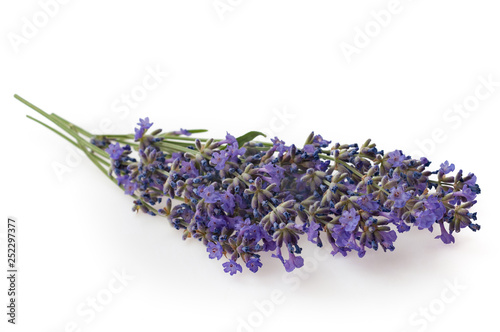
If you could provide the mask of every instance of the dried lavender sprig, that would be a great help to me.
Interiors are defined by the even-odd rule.
[[[237,138],[228,134],[223,140],[202,139],[180,136],[194,133],[186,130],[162,134],[160,129],[147,133],[152,125],[148,118],[140,120],[134,135],[114,135],[94,136],[52,113],[50,120],[76,138],[81,148],[86,150],[88,146],[82,143],[79,133],[88,137],[94,147],[88,155],[98,166],[97,155],[106,152],[110,160],[110,174],[124,191],[135,198],[133,210],[166,217],[176,229],[183,229],[183,238],[194,237],[206,244],[210,258],[220,259],[223,255],[229,260],[223,264],[224,270],[232,275],[242,271],[240,260],[254,273],[261,267],[260,254],[270,250],[283,264],[288,272],[303,265],[298,239],[306,233],[309,241],[322,247],[325,236],[332,247],[332,256],[339,252],[344,256],[353,249],[362,258],[367,249],[395,250],[393,244],[397,237],[394,227],[400,233],[409,230],[411,226],[432,231],[435,224],[439,226],[441,234],[436,237],[447,243],[455,242],[453,234],[466,226],[475,231],[481,227],[474,223],[477,214],[469,212],[480,190],[474,174],[464,176],[461,170],[453,177],[448,175],[456,167],[446,161],[434,172],[426,170],[430,163],[425,157],[417,160],[405,155],[399,149],[385,155],[369,139],[360,147],[356,144],[335,144],[329,149],[330,142],[313,133],[307,138],[303,147],[289,146],[275,137],[270,144],[252,140],[260,133],[252,132]],[[184,203],[173,206],[171,199],[180,199]],[[282,256],[282,248],[288,250],[288,260]],[[131,157],[132,148],[138,152],[138,159]],[[437,175],[437,180],[430,180],[431,175]]]

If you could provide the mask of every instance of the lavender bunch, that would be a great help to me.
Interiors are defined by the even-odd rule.
[[[435,236],[446,244],[455,242],[454,234],[467,227],[474,231],[479,230],[476,214],[470,211],[480,190],[474,174],[465,175],[460,169],[454,176],[455,165],[446,161],[436,170],[427,170],[431,162],[425,158],[414,159],[399,150],[386,153],[368,139],[363,145],[332,143],[311,132],[303,145],[288,145],[277,137],[266,143],[253,140],[262,133],[251,132],[237,138],[229,134],[221,140],[190,137],[206,130],[182,130],[164,133],[159,129],[153,130],[149,118],[140,119],[134,135],[94,135],[54,114],[48,114],[16,95],[15,97],[64,130],[67,135],[33,118],[84,151],[91,161],[126,193],[134,198],[132,210],[166,218],[175,229],[182,231],[182,239],[195,238],[204,244],[210,258],[219,260],[224,256],[223,270],[231,275],[242,272],[242,264],[254,273],[262,267],[261,254],[268,251],[282,263],[288,273],[304,265],[299,240],[302,235],[321,248],[327,240],[333,256],[339,253],[344,256],[353,250],[362,258],[367,249],[393,251],[397,234],[409,231],[411,227],[432,232],[437,227],[439,235]]]

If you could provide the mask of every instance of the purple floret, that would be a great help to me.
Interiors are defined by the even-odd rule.
[[[406,202],[410,199],[411,195],[405,192],[405,190],[401,187],[393,187],[390,192],[390,194],[387,199],[394,201],[394,207],[397,208],[401,208],[405,206]]]
[[[259,259],[254,257],[255,258],[251,258],[246,264],[246,267],[251,271],[255,273],[256,273],[259,268],[262,267],[262,264]]]
[[[225,168],[225,165],[228,159],[228,157],[225,152],[215,152],[212,154],[212,158],[210,162],[213,166],[214,165],[216,170],[221,170]]]
[[[378,202],[373,200],[373,194],[366,194],[368,195],[364,195],[360,196],[357,200],[358,205],[359,203],[360,208],[368,212],[378,210],[379,206]]]
[[[447,174],[454,171],[455,169],[455,165],[453,164],[448,164],[450,163],[446,160],[445,162],[440,165],[440,170],[438,170],[444,174]]]
[[[395,151],[388,153],[388,157],[389,157],[387,161],[393,166],[391,167],[399,167],[403,165],[403,161],[405,160],[405,156],[402,154],[400,150],[395,150]]]
[[[357,212],[354,208],[352,208],[348,210],[350,211],[343,211],[341,218],[339,220],[344,227],[345,231],[350,232],[354,231],[358,225],[360,218],[359,214]]]
[[[223,253],[223,251],[222,246],[218,243],[209,242],[207,246],[207,252],[209,252],[209,258],[212,259],[217,258],[218,260],[222,257]]]
[[[150,128],[150,127],[154,124],[149,121],[149,117],[144,118],[146,119],[139,119],[139,122],[136,124],[139,125],[141,129],[146,130]]]
[[[110,144],[106,150],[105,150],[109,155],[111,159],[116,160],[120,159],[124,151],[124,149],[120,147],[120,144],[118,143],[114,143],[116,144]]]
[[[231,274],[229,275],[233,275],[236,274],[239,270],[240,274],[242,272],[242,268],[239,264],[232,260],[229,261],[224,263],[223,262],[224,272]]]

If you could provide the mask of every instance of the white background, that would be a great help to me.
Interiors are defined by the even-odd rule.
[[[498,206],[496,190],[498,183],[498,111],[500,104],[500,83],[499,5],[493,1],[401,1],[382,28],[371,13],[393,8],[389,1],[281,1],[223,0],[227,11],[218,13],[213,1],[73,1],[49,7],[53,14],[48,21],[38,0],[3,2],[0,9],[2,59],[0,81],[2,160],[1,218],[16,217],[19,224],[19,269],[18,326],[6,324],[6,278],[0,283],[1,331],[71,331],[73,323],[81,331],[293,331],[325,330],[374,331],[439,331],[492,330],[498,314]],[[370,136],[385,151],[400,149],[414,155],[425,152],[435,167],[447,159],[466,172],[475,172],[483,192],[476,207],[482,231],[474,233],[467,229],[456,236],[456,243],[448,246],[433,238],[436,234],[414,231],[400,235],[393,253],[370,252],[364,257],[328,257],[328,247],[319,251],[304,242],[306,265],[301,275],[287,275],[279,261],[266,256],[261,272],[225,275],[219,261],[209,260],[204,247],[195,241],[185,241],[164,219],[130,213],[131,199],[110,183],[89,161],[75,157],[69,144],[24,116],[35,113],[11,97],[15,93],[96,133],[112,121],[116,133],[130,133],[138,118],[148,116],[166,131],[181,128],[207,128],[215,138],[228,131],[237,136],[251,130],[262,130],[299,145],[312,130],[336,142],[361,143]],[[169,73],[132,108],[121,105],[121,96],[140,91],[149,69]],[[0,230],[2,271],[6,269],[5,222]],[[96,297],[107,303],[92,313],[87,301]],[[113,273],[124,273],[131,278],[120,288]],[[471,111],[456,113],[452,108],[465,102]],[[358,52],[346,57],[342,50],[348,44]],[[497,82],[489,93],[481,79]],[[359,30],[370,29],[371,37],[363,38]],[[281,294],[278,302],[271,305],[272,294]],[[419,310],[427,310],[432,316],[425,319]],[[110,282],[116,293],[108,299]]]

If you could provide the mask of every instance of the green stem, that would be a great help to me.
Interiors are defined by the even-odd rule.
[[[97,153],[106,158],[109,157],[107,153],[97,147],[86,141],[81,139],[81,138],[78,134],[62,121],[56,117],[50,115],[38,107],[21,97],[16,94],[14,97],[46,118],[58,126],[72,136],[78,141],[91,150],[96,153]]]
[[[90,138],[94,136],[92,134],[78,126],[68,121],[54,113],[51,113],[51,117],[52,116],[63,122],[71,128],[72,127],[73,127],[79,132],[85,136]]]
[[[52,127],[44,123],[39,120],[28,115],[26,115],[26,117],[32,120],[54,132],[72,144],[76,147],[80,149],[80,146],[65,135]]]
[[[173,144],[174,144],[184,147],[193,146],[193,143],[183,142],[176,142],[169,140],[163,140],[162,142]],[[192,150],[190,151],[195,151],[193,150]]]
[[[87,150],[79,141],[81,149],[94,164],[109,178],[116,184],[117,184],[117,180],[110,176],[109,175],[107,171],[99,162],[95,155],[93,155],[87,151]]]
[[[172,139],[174,140],[189,141],[193,141],[193,142],[197,139],[198,139],[203,142],[209,140],[205,138],[198,138],[186,137],[182,137],[175,135],[161,134],[157,136],[163,137],[170,140]]]
[[[52,127],[28,115],[26,117],[38,123],[52,131],[63,138],[69,142],[77,148],[83,150],[80,145],[73,141],[68,137],[59,131]],[[99,160],[99,162],[103,163],[109,167],[110,163],[106,160],[102,159],[101,157],[96,155],[95,157]]]
[[[112,134],[108,135],[101,135],[111,139],[118,138],[133,139],[135,135],[133,134],[119,134],[115,135]]]
[[[138,147],[139,145],[138,143],[132,142],[127,141],[122,139],[113,139],[117,142],[127,145],[127,144],[133,147]],[[104,136],[108,138],[110,137],[108,136]]]
[[[169,148],[177,150],[177,152],[184,152],[191,153],[191,154],[195,152],[195,151],[184,147],[166,142],[160,142],[159,145]]]

